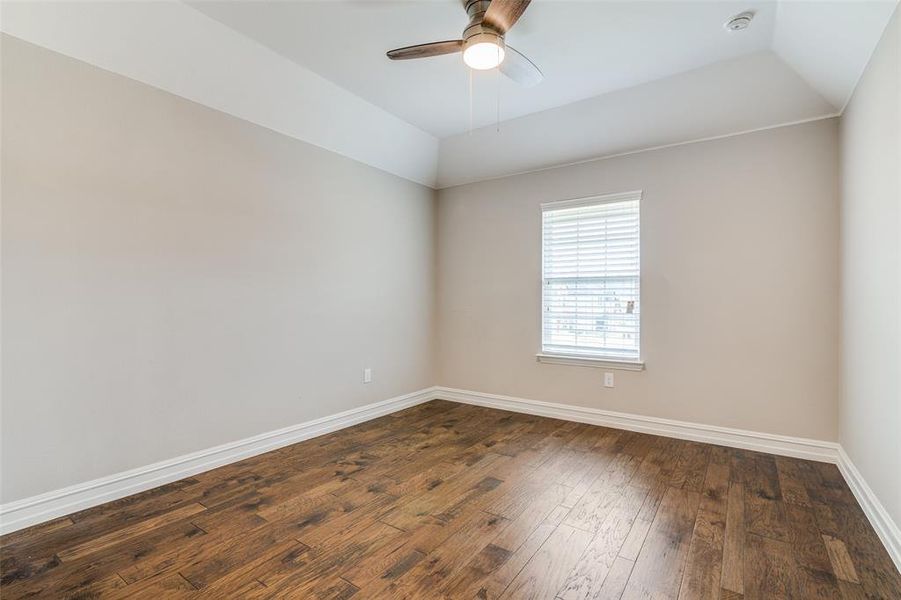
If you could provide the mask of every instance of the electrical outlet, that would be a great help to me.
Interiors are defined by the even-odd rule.
[[[604,387],[613,388],[614,386],[614,374],[611,372],[604,372]]]
[[[372,369],[370,368],[364,368],[363,371],[363,383],[371,383],[372,381]]]

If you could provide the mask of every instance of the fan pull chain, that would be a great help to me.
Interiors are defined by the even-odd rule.
[[[496,131],[498,134],[500,130],[499,126],[500,120],[500,53],[500,48],[498,45],[498,65],[495,69],[496,105]]]
[[[471,136],[473,132],[473,70],[468,68],[469,80],[469,135]]]

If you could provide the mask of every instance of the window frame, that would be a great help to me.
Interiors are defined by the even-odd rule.
[[[589,353],[563,353],[546,351],[544,335],[545,305],[545,246],[544,213],[548,211],[586,206],[593,206],[623,201],[638,201],[639,237],[639,304],[643,309],[642,293],[641,226],[641,213],[643,190],[597,195],[577,198],[542,202],[539,207],[540,263],[540,296],[539,325],[540,349],[535,358],[540,363],[637,371],[644,370],[642,319],[639,312],[639,337],[638,341],[639,357],[634,359],[601,356]]]

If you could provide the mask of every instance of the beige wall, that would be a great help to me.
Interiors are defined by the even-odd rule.
[[[6,502],[438,384],[462,388],[668,418],[829,440],[837,439],[838,305],[838,126],[830,120],[588,163],[443,190],[430,190],[149,87],[3,36],[2,225],[3,312],[2,501]],[[644,373],[616,371],[616,388],[602,388],[602,370],[535,363],[540,341],[539,204],[545,201],[643,188],[642,223]],[[360,369],[374,368],[374,384],[360,384]]]
[[[434,253],[434,194],[431,190],[166,93],[5,36],[2,42],[2,307],[3,311],[2,502],[7,502],[431,386]],[[361,368],[373,367],[374,383],[362,385]]]
[[[842,385],[840,407],[840,442],[897,524],[901,524],[901,241],[901,74],[901,13],[897,10],[872,58],[842,119],[841,135],[842,149],[842,332]]]
[[[673,419],[828,440],[837,439],[838,308],[838,122],[829,120],[537,172],[442,190],[439,194],[439,383],[446,386]],[[540,202],[638,189],[642,190],[642,345],[646,372],[616,371],[616,388],[604,389],[601,369],[535,363],[540,343]]]

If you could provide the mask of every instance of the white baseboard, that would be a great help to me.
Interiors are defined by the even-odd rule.
[[[231,463],[376,418],[428,401],[435,398],[434,387],[422,390],[281,429],[273,431],[80,484],[0,505],[0,534],[4,534],[143,491]]]
[[[899,570],[901,570],[901,532],[845,452],[837,443],[644,416],[443,387],[433,387],[365,406],[117,474],[17,501],[0,505],[0,534],[4,534],[143,491],[253,456],[354,425],[435,399],[440,399],[504,410],[688,440],[837,464],[842,474]]]
[[[897,569],[901,572],[901,529],[894,521],[873,491],[866,482],[843,448],[840,447],[838,466],[844,478],[893,561]]]
[[[435,397],[470,404],[608,427],[750,450],[823,462],[838,463],[838,443],[750,431],[597,409],[450,388],[438,387],[435,391]]]

